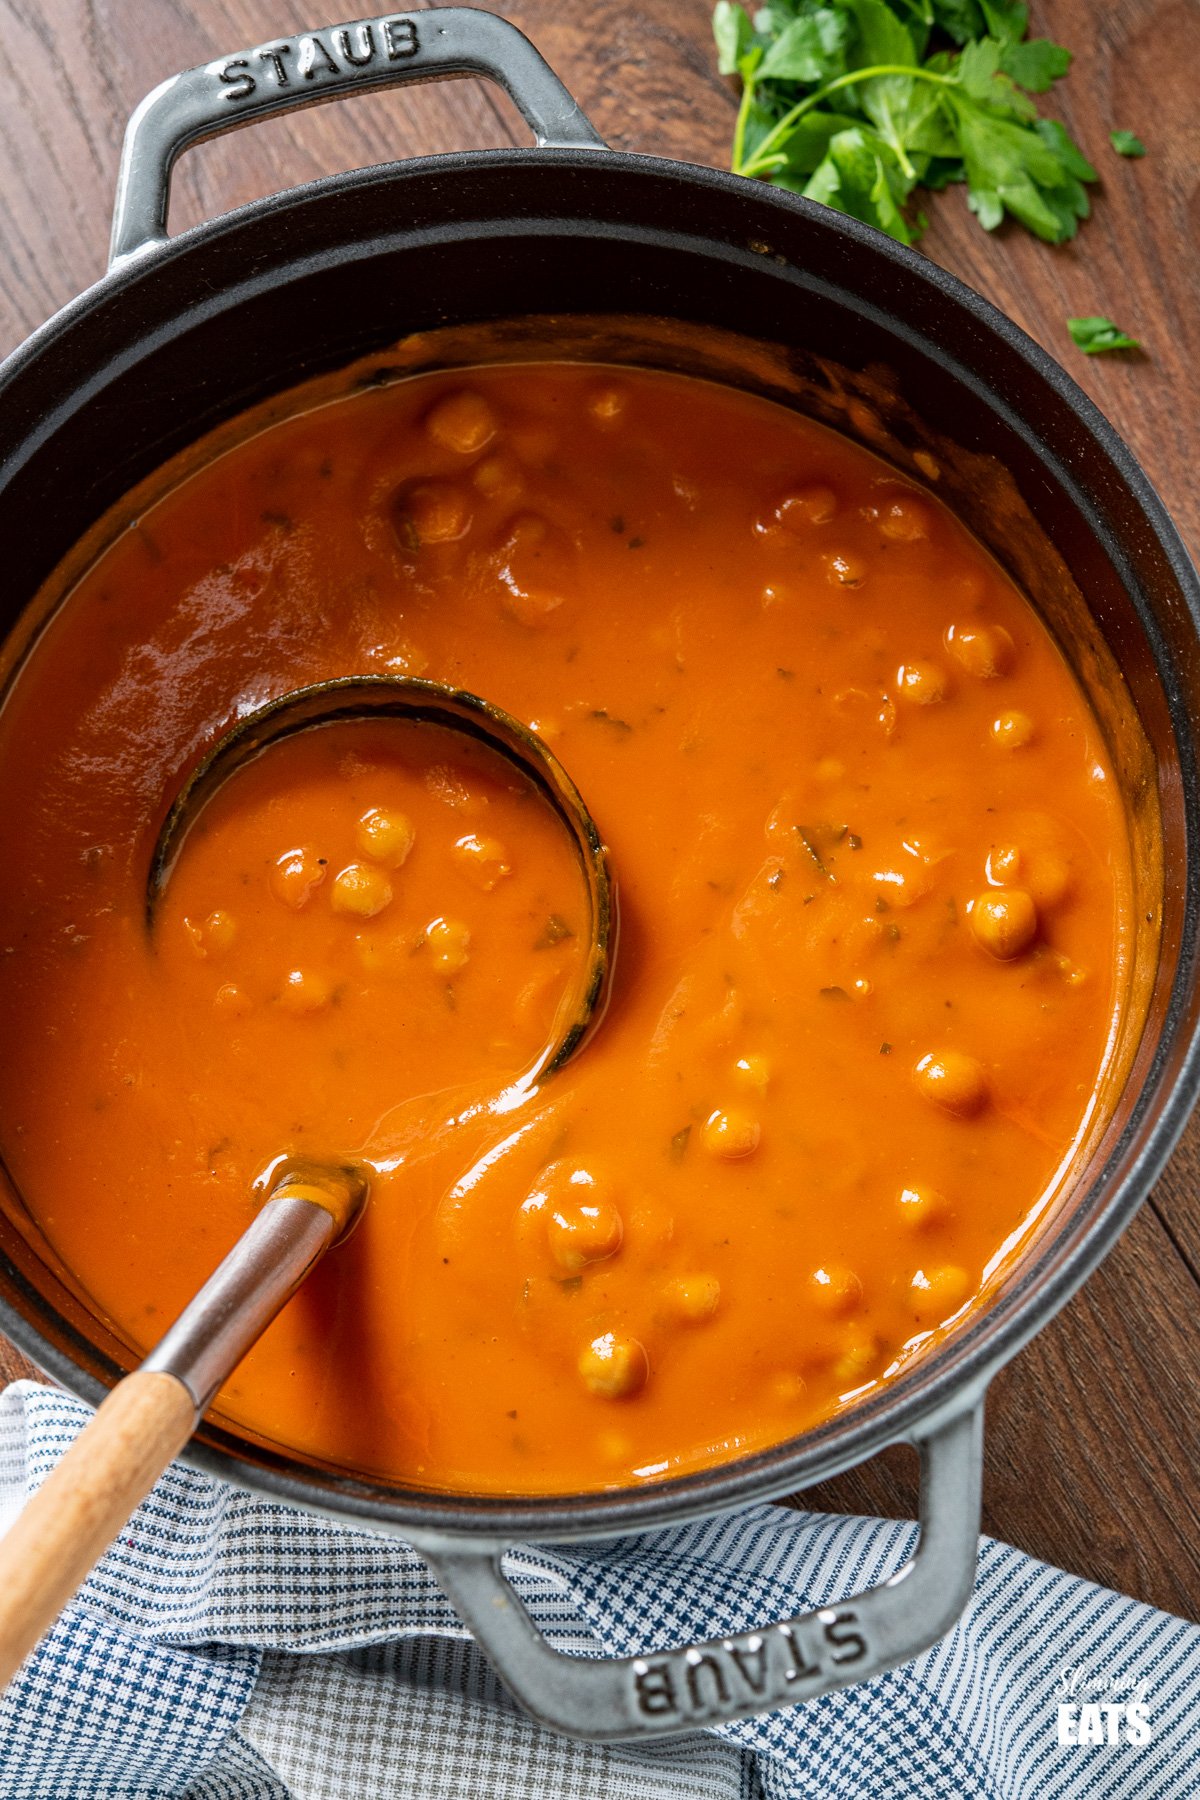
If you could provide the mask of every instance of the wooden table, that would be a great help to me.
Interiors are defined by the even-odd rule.
[[[1074,47],[1077,61],[1054,102],[1104,175],[1093,218],[1073,245],[1053,250],[1012,229],[987,237],[967,213],[961,189],[936,200],[924,249],[988,295],[1061,359],[1130,440],[1194,549],[1200,544],[1200,488],[1192,478],[1200,405],[1200,266],[1194,229],[1200,216],[1199,9],[1192,0],[1127,0],[1108,8],[1086,0],[1033,0],[1034,28]],[[1200,1125],[1193,1124],[1158,1189],[1099,1273],[995,1384],[989,1415],[985,1529],[1037,1555],[1179,1613],[1200,1618],[1200,1208],[1192,1201],[1200,1174]],[[190,8],[174,0],[2,0],[0,15],[0,346],[5,351],[103,270],[120,139],[127,114],[147,90],[176,70],[324,20],[291,0],[211,0]],[[533,38],[614,147],[724,165],[735,101],[715,69],[704,0],[513,0],[506,13]],[[449,149],[527,142],[527,133],[506,99],[478,83],[451,83],[315,109],[200,148],[179,167],[174,228],[289,184],[360,164]],[[916,1500],[911,1457],[900,1449],[806,1497],[809,1505],[912,1514]],[[1147,344],[1146,359],[1085,359],[1067,341],[1066,315],[1107,312]],[[1149,146],[1145,160],[1122,161],[1107,146],[1111,127],[1133,128]],[[33,1372],[0,1340],[0,1377]]]

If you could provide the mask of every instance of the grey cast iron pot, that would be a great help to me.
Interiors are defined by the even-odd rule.
[[[1127,1224],[1173,1148],[1197,1093],[1198,582],[1170,522],[1128,450],[1064,372],[1006,319],[950,275],[867,228],[817,205],[705,168],[610,152],[522,34],[489,13],[447,10],[378,19],[273,42],[167,81],[137,109],[125,144],[109,273],[33,336],[0,370],[0,534],[5,545],[4,630],[86,530],[134,484],[223,419],[310,376],[423,331],[494,323],[494,355],[587,354],[685,369],[751,387],[837,424],[939,489],[1037,600],[1101,713],[1144,841],[1143,1031],[1129,1037],[1125,1083],[1070,1192],[990,1305],[911,1371],[810,1434],[710,1471],[634,1490],[534,1500],[423,1493],[317,1466],[210,1422],[188,1453],[198,1467],[275,1499],[404,1536],[422,1552],[516,1695],[542,1721],[574,1735],[607,1740],[678,1731],[812,1697],[911,1658],[952,1626],[971,1593],[978,1533],[981,1409],[988,1380],[1067,1300]],[[614,1536],[797,1491],[903,1439],[918,1445],[923,1465],[921,1540],[912,1561],[882,1588],[759,1632],[637,1659],[593,1660],[559,1656],[538,1635],[499,1569],[509,1542]],[[379,85],[472,73],[501,82],[534,130],[538,148],[450,155],[378,167],[305,186],[168,240],[164,229],[171,163],[192,142],[274,111]],[[93,1403],[135,1358],[57,1277],[16,1195],[0,1221],[0,1326],[50,1374]],[[1167,883],[1153,865],[1155,794],[1160,805]]]

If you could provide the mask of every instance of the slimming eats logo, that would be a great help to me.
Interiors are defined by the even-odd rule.
[[[1059,1698],[1057,1708],[1057,1740],[1059,1745],[1078,1747],[1121,1744],[1143,1746],[1150,1742],[1154,1733],[1148,1706],[1145,1678],[1137,1681],[1121,1681],[1094,1675],[1082,1666],[1066,1667],[1059,1675]]]

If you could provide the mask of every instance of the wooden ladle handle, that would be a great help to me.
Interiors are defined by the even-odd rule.
[[[0,1690],[6,1684],[195,1429],[216,1392],[330,1246],[349,1230],[366,1199],[366,1180],[357,1169],[291,1164],[241,1237],[144,1363],[114,1388],[0,1542]]]
[[[197,1407],[189,1390],[175,1375],[140,1369],[124,1378],[112,1391],[0,1541],[0,1687],[5,1686],[175,1456],[184,1447],[198,1423]]]

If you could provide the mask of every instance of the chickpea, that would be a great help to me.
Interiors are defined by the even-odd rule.
[[[899,1211],[902,1222],[911,1229],[921,1230],[939,1223],[946,1217],[948,1206],[944,1194],[937,1188],[925,1183],[914,1183],[901,1189],[899,1196]]]
[[[917,1318],[925,1324],[938,1324],[957,1312],[966,1301],[972,1290],[972,1282],[965,1269],[955,1265],[945,1265],[927,1270],[919,1269],[914,1274],[909,1290]]]
[[[980,1112],[988,1097],[987,1081],[982,1066],[977,1059],[962,1051],[950,1049],[936,1053],[927,1054],[916,1065],[914,1076],[918,1090],[926,1099],[955,1116],[968,1117]]]
[[[494,837],[481,837],[473,833],[459,838],[452,847],[455,859],[462,873],[476,886],[486,892],[492,891],[502,879],[512,872],[504,846]]]
[[[1000,748],[1015,750],[1025,747],[1035,735],[1034,723],[1028,714],[1019,710],[1007,710],[997,715],[991,726],[992,741]]]
[[[735,1110],[715,1110],[705,1122],[701,1130],[701,1141],[706,1151],[713,1157],[724,1160],[738,1160],[749,1156],[757,1149],[761,1136],[760,1122],[748,1114]]]
[[[587,403],[587,409],[594,422],[603,427],[611,427],[619,423],[628,408],[629,398],[625,390],[615,385],[596,390],[590,397]]]
[[[768,1391],[772,1400],[777,1404],[783,1406],[793,1406],[804,1400],[807,1393],[807,1384],[801,1374],[791,1371],[778,1371],[771,1378],[768,1384]]]
[[[453,542],[464,536],[471,524],[472,514],[466,494],[452,483],[430,481],[418,483],[401,493],[396,500],[396,525],[401,544],[409,550],[425,545]]]
[[[987,889],[972,902],[969,915],[971,927],[976,940],[982,948],[998,959],[1007,960],[1017,956],[1032,942],[1038,927],[1037,911],[1031,895],[1021,887]]]
[[[720,1298],[720,1282],[711,1272],[677,1277],[667,1284],[664,1295],[669,1311],[675,1319],[682,1323],[692,1325],[704,1323],[715,1314]]]
[[[556,1196],[562,1189],[571,1198],[589,1199],[595,1193],[596,1185],[595,1178],[590,1172],[567,1161],[555,1161],[546,1166],[522,1202],[519,1217],[524,1218],[545,1213],[548,1206],[557,1205]]]
[[[233,1017],[244,1016],[250,1009],[250,1000],[243,990],[233,983],[225,983],[218,988],[214,997],[214,1007],[220,1012]]]
[[[867,565],[863,559],[851,551],[831,551],[822,558],[827,580],[833,585],[855,588],[862,584],[867,574]]]
[[[217,908],[199,922],[186,917],[184,921],[184,926],[196,955],[203,960],[213,953],[220,954],[231,947],[237,932],[236,922],[228,912]]]
[[[502,502],[511,502],[519,499],[524,492],[524,481],[520,469],[510,457],[500,454],[493,454],[481,460],[474,470],[472,480],[477,492],[485,498]]]
[[[930,878],[927,870],[914,860],[911,864],[906,861],[902,866],[873,871],[872,879],[876,883],[879,897],[886,901],[889,907],[906,910],[925,897],[930,892]]]
[[[980,679],[991,679],[1006,674],[1012,666],[1014,658],[1014,645],[1010,634],[1001,626],[982,623],[965,623],[949,627],[945,637],[946,647],[969,674]]]
[[[903,494],[889,497],[880,507],[878,523],[884,537],[895,542],[915,542],[929,537],[932,521],[928,510],[916,495]]]
[[[734,1067],[735,1078],[742,1087],[755,1091],[762,1092],[766,1090],[770,1079],[771,1071],[769,1060],[763,1054],[751,1053],[739,1059]]]
[[[216,910],[209,914],[205,922],[205,932],[210,946],[219,951],[227,949],[231,946],[237,933],[237,927],[234,918],[225,910]]]
[[[353,863],[343,868],[334,878],[329,902],[335,912],[365,918],[374,917],[390,903],[393,897],[392,884],[382,870],[365,864]]]
[[[331,1002],[331,987],[327,979],[319,974],[294,969],[287,974],[280,996],[280,1003],[289,1011],[298,1015],[308,1014],[323,1009]]]
[[[595,1337],[579,1356],[578,1369],[585,1386],[596,1396],[607,1399],[630,1398],[644,1387],[650,1371],[646,1351],[636,1338],[608,1332]]]
[[[537,552],[543,549],[551,535],[551,524],[544,515],[533,511],[519,513],[509,524],[505,535],[504,546],[509,552]]]
[[[439,917],[426,926],[425,938],[433,954],[435,968],[441,973],[448,976],[458,973],[465,967],[469,959],[470,931],[463,922]]]
[[[467,389],[447,395],[436,403],[426,417],[425,427],[430,437],[442,447],[462,455],[473,455],[482,450],[496,436],[497,420],[491,407],[481,395]]]
[[[1069,896],[1073,883],[1072,870],[1067,858],[1056,851],[1046,850],[1029,857],[1025,883],[1039,909],[1057,907]]]
[[[621,1214],[612,1202],[582,1188],[578,1195],[572,1194],[551,1212],[546,1223],[546,1237],[553,1261],[568,1275],[578,1274],[589,1264],[614,1256],[621,1247],[624,1227]]]
[[[838,509],[836,496],[831,488],[822,484],[815,484],[798,490],[785,497],[776,508],[775,517],[779,524],[790,533],[803,534],[812,526],[826,523],[833,519]]]
[[[511,581],[506,581],[501,597],[502,608],[518,623],[531,629],[545,625],[551,615],[564,604],[566,595],[557,589],[545,587],[524,588]]]
[[[1006,844],[993,847],[989,853],[985,871],[989,882],[996,886],[1005,886],[1014,885],[1021,874],[1022,864],[1022,853],[1016,845]]]
[[[853,1328],[847,1332],[841,1351],[834,1359],[831,1372],[836,1382],[850,1386],[861,1385],[879,1362],[881,1342],[875,1331]]]
[[[841,1316],[853,1311],[861,1304],[863,1293],[861,1281],[853,1271],[841,1263],[829,1262],[813,1271],[808,1286],[808,1293],[823,1313],[833,1316]]]
[[[425,783],[427,791],[441,803],[460,812],[478,811],[478,801],[486,805],[486,796],[472,796],[456,769],[444,764],[432,765],[426,772]]]
[[[946,697],[948,684],[945,672],[936,664],[928,662],[912,662],[902,665],[897,674],[897,688],[901,697],[917,706],[927,706],[939,703]]]
[[[275,898],[293,910],[298,910],[306,904],[312,893],[325,879],[326,865],[310,847],[298,847],[283,854],[272,867],[269,877],[269,885]]]
[[[356,826],[355,841],[360,854],[376,863],[393,870],[402,866],[409,856],[415,841],[415,828],[405,813],[381,807],[372,807],[362,815]]]

